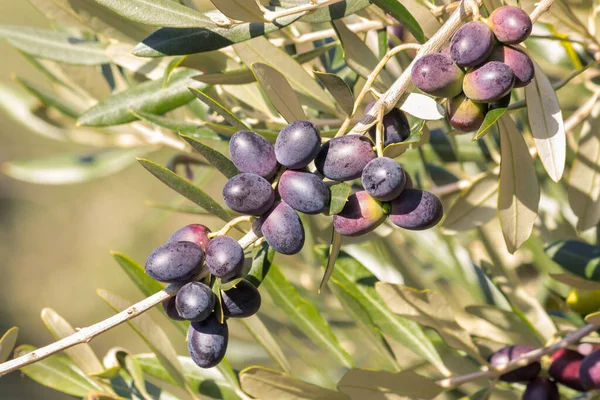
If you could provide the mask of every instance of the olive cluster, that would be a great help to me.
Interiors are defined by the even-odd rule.
[[[382,224],[388,216],[391,222],[400,227],[413,230],[427,229],[437,224],[443,215],[442,203],[431,193],[413,188],[411,178],[395,160],[385,157],[377,157],[372,140],[367,136],[350,135],[333,138],[322,144],[320,132],[310,121],[295,121],[282,129],[273,145],[256,133],[244,130],[236,133],[231,139],[229,149],[231,158],[236,167],[242,172],[229,180],[222,191],[225,203],[233,210],[243,214],[254,216],[253,229],[257,236],[264,237],[267,243],[277,252],[290,255],[299,252],[304,245],[305,233],[298,213],[313,214],[328,213],[331,199],[330,186],[336,183],[361,178],[364,190],[357,191],[349,196],[341,212],[333,216],[333,228],[343,236],[357,236],[366,234]],[[389,144],[404,141],[410,132],[407,118],[400,110],[396,109],[383,117],[385,142]],[[317,170],[313,172],[308,168],[313,160]],[[276,182],[270,183],[274,176]]]
[[[511,383],[520,382],[527,382],[527,387],[523,395],[523,400],[537,400],[541,399],[554,400],[560,399],[557,383],[580,392],[586,392],[591,390],[600,389],[600,346],[588,343],[582,343],[575,349],[561,349],[551,355],[552,360],[548,369],[548,377],[539,377],[543,367],[539,361],[504,374],[500,376],[500,380]],[[489,360],[492,367],[502,365],[525,354],[534,350],[531,346],[515,345],[503,348],[492,355]]]
[[[449,47],[441,52],[427,55],[417,60],[412,69],[412,80],[415,86],[422,91],[433,96],[447,98],[447,112],[450,123],[457,130],[467,132],[476,131],[481,126],[489,109],[494,108],[496,102],[509,104],[511,89],[526,86],[534,79],[534,64],[527,54],[516,46],[530,35],[532,28],[532,21],[524,11],[517,7],[503,6],[493,11],[487,21],[472,21],[462,26],[453,37]]]
[[[145,268],[147,275],[158,281],[168,283],[185,283],[174,297],[164,301],[162,305],[166,314],[174,320],[186,320],[191,321],[187,336],[188,350],[193,361],[202,368],[209,368],[217,365],[225,357],[228,341],[228,333],[227,318],[244,318],[255,314],[261,306],[261,297],[255,286],[248,281],[243,279],[237,282],[234,287],[226,291],[219,290],[221,301],[217,305],[217,297],[210,285],[213,277],[219,277],[223,281],[240,278],[244,273],[244,251],[237,241],[227,236],[209,237],[210,230],[205,225],[193,224],[184,227],[173,234],[166,243],[153,251],[146,261]],[[222,322],[221,315],[225,318]]]

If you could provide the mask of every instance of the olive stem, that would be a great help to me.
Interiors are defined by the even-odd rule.
[[[270,40],[271,43],[279,47],[288,44],[301,44],[336,36],[335,30],[331,28],[325,30],[306,33],[296,37],[287,39],[283,38],[275,38]],[[385,29],[387,25],[380,21],[365,21],[352,24],[348,24],[347,27],[351,32],[358,33],[373,30]]]
[[[589,324],[571,333],[561,340],[549,346],[537,349],[527,353],[507,363],[477,372],[456,377],[438,380],[436,383],[446,389],[453,388],[472,381],[484,378],[496,378],[506,373],[531,364],[540,360],[543,356],[551,354],[561,349],[566,348],[570,345],[578,342],[586,336],[592,333],[599,328],[600,320]]]
[[[530,17],[532,23],[535,23],[544,13],[548,11],[554,2],[554,0],[541,0],[537,5],[535,9],[531,12]]]
[[[383,141],[384,132],[383,117],[384,119],[383,110],[382,108],[378,116],[378,121],[376,127],[376,147],[377,157],[383,157],[383,147],[384,139]]]
[[[356,97],[352,113],[346,118],[337,133],[336,137],[342,136],[355,116],[366,95],[371,91],[373,83],[390,59],[401,52],[408,50],[419,50],[421,45],[413,43],[408,43],[397,46],[387,52],[370,74],[366,82],[358,96]]]
[[[212,238],[219,236],[226,235],[230,230],[236,226],[241,223],[247,222],[251,222],[253,217],[244,215],[236,218],[235,218],[226,224],[218,231],[213,233],[209,233],[207,237]]]

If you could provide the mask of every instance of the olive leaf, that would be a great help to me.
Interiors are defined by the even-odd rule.
[[[231,160],[219,152],[210,147],[205,145],[191,136],[182,135],[180,136],[197,151],[205,157],[207,161],[223,174],[225,177],[230,178],[240,173]]]
[[[250,66],[259,83],[271,101],[274,106],[288,123],[298,120],[305,120],[305,114],[298,98],[283,74],[266,64],[256,62]]]
[[[6,361],[10,356],[13,350],[17,340],[18,336],[19,329],[16,327],[12,327],[6,331],[0,339],[0,362]]]

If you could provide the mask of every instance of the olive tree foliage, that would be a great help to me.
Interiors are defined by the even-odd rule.
[[[23,26],[0,26],[0,35],[45,77],[43,86],[15,75],[17,86],[0,86],[1,106],[30,132],[55,140],[90,145],[94,151],[6,162],[2,170],[10,177],[35,184],[55,185],[74,184],[117,175],[122,169],[143,167],[176,193],[169,204],[148,201],[148,206],[189,215],[192,223],[209,214],[222,219],[225,227],[211,227],[216,233],[235,228],[244,233],[239,242],[253,262],[249,275],[265,297],[259,313],[229,328],[248,364],[231,366],[226,357],[216,368],[203,370],[173,349],[172,341],[184,341],[188,322],[172,321],[182,335],[170,338],[146,311],[177,293],[178,285],[164,285],[147,277],[141,264],[121,253],[113,253],[116,263],[138,287],[140,292],[118,295],[99,288],[98,295],[117,313],[111,318],[78,330],[52,309],[43,309],[42,319],[57,341],[42,348],[16,344],[18,328],[10,329],[0,340],[0,376],[17,369],[44,386],[85,399],[175,399],[179,398],[266,399],[517,399],[526,387],[498,380],[498,376],[580,342],[600,343],[598,304],[582,304],[585,294],[600,290],[598,227],[600,220],[600,89],[595,80],[600,50],[597,22],[598,1],[477,0],[456,2],[441,0],[208,0],[30,0],[53,24],[51,31]],[[385,223],[367,236],[346,239],[333,232],[329,215],[301,217],[307,233],[306,246],[296,258],[277,255],[249,229],[249,218],[240,218],[201,188],[210,179],[229,178],[237,173],[227,154],[228,139],[238,130],[249,129],[274,142],[279,131],[291,121],[307,119],[319,127],[324,141],[347,134],[363,134],[375,125],[377,154],[395,158],[412,177],[415,185],[442,198],[445,217],[437,228],[423,232],[400,231]],[[535,79],[524,88],[514,90],[509,101],[494,103],[477,132],[459,135],[447,121],[442,100],[424,95],[411,84],[412,61],[443,49],[461,26],[473,19],[483,20],[505,3],[523,8],[535,23],[533,34],[522,46],[535,63]],[[126,321],[148,346],[150,352],[136,355],[118,346],[100,358],[87,343],[96,336]],[[382,146],[382,117],[396,106],[407,113],[412,133],[404,142]],[[531,351],[508,363],[490,366],[488,357],[499,348],[516,344],[531,345]],[[330,214],[340,213],[352,189],[348,184],[332,185]],[[151,161],[155,151],[167,148],[174,154],[166,166]],[[560,385],[561,394],[571,397],[573,389]],[[397,37],[392,28],[402,25],[404,33]],[[366,102],[377,101],[365,114]]]

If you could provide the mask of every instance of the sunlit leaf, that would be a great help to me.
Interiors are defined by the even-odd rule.
[[[173,27],[178,28],[199,27],[204,28],[215,27],[216,23],[206,16],[192,9],[170,0],[130,0],[126,1],[116,0],[94,0],[98,3],[110,9],[116,13],[130,20],[145,24],[163,27]]]
[[[56,109],[65,115],[75,119],[79,117],[80,113],[70,104],[69,104],[62,98],[55,93],[41,87],[35,83],[23,78],[15,77],[14,79],[30,93],[38,99],[43,104],[48,107],[54,108]]]
[[[377,371],[354,369],[344,375],[338,384],[338,389],[343,393],[347,394],[351,400],[369,399],[426,400],[434,399],[443,389],[435,383],[433,379],[420,375],[412,371],[404,371],[396,373],[392,373],[383,371]]]
[[[163,88],[161,80],[144,82],[123,92],[117,93],[101,101],[96,105],[88,110],[79,118],[78,123],[84,126],[109,126],[123,124],[137,119],[129,110],[140,111],[155,114],[161,114],[183,105],[193,100],[194,96],[188,89],[189,86],[200,90],[204,85],[190,78],[198,73],[190,69],[183,69],[173,74],[168,86]]]
[[[544,344],[539,337],[537,337],[527,324],[515,313],[511,309],[510,311],[487,305],[467,306],[465,310],[469,313],[486,321],[502,331],[507,333],[512,332],[512,336],[521,338],[519,343],[537,346]]]
[[[444,118],[446,113],[443,107],[432,98],[428,96],[417,93],[410,93],[401,105],[400,109],[405,112],[417,118],[424,120],[438,120]]]
[[[563,273],[559,274],[549,274],[554,280],[572,287],[576,289],[595,291],[600,290],[600,282],[597,282],[586,279],[583,279],[575,275],[568,273]]]
[[[13,350],[17,340],[18,336],[19,329],[16,327],[12,327],[6,331],[0,339],[0,362],[6,361],[10,356]]]
[[[54,355],[35,363],[25,366],[20,369],[27,376],[40,384],[56,390],[73,396],[80,397],[86,396],[88,392],[102,391],[103,388],[86,375],[73,364],[67,357],[59,355]],[[35,347],[28,345],[21,345],[15,349],[14,354],[15,357],[23,356],[36,350]]]
[[[149,171],[168,186],[177,192],[221,219],[227,222],[231,219],[230,214],[214,200],[202,190],[168,169],[148,160],[140,159],[138,161]]]
[[[32,183],[54,185],[71,184],[80,183],[112,175],[135,163],[137,157],[148,153],[149,149],[142,148],[126,149],[108,149],[86,154],[64,154],[52,155],[42,158],[23,160],[6,161],[2,166],[3,172],[15,179]]]
[[[194,28],[161,28],[146,38],[134,48],[133,54],[140,57],[159,57],[200,53],[219,49],[276,31],[290,24],[298,19],[298,14],[281,18],[272,23],[248,23],[236,24],[230,28],[224,27]]]
[[[140,111],[132,111],[131,112],[139,119],[161,128],[167,129],[173,132],[183,134],[197,139],[220,140],[224,140],[224,138],[215,133],[213,130],[201,124],[185,121],[174,120],[153,114]]]
[[[181,135],[181,137],[193,147],[197,151],[205,157],[207,161],[223,174],[225,177],[230,178],[240,173],[231,160],[211,147],[205,145],[191,136]]]
[[[292,368],[283,351],[280,345],[264,323],[263,322],[258,314],[252,316],[247,318],[241,319],[241,322],[252,336],[265,350],[284,372],[288,373],[292,373]]]
[[[348,368],[353,365],[353,361],[351,357],[343,348],[331,329],[329,324],[312,304],[304,299],[285,277],[279,269],[273,264],[271,264],[268,275],[261,284],[267,291],[273,300],[278,306],[302,332],[314,342],[317,346],[326,351],[343,365]]]
[[[335,215],[340,213],[343,209],[351,192],[351,187],[347,184],[343,182],[334,184],[330,188],[330,192],[331,196],[329,212],[330,215]]]
[[[166,70],[169,64],[166,59],[151,59],[138,57],[130,53],[132,52],[133,46],[126,43],[116,42],[118,43],[112,43],[106,50],[107,57],[114,63],[132,72],[141,74],[152,80],[157,80],[162,78],[166,75]]]
[[[335,74],[314,71],[315,75],[334,98],[346,115],[351,115],[354,107],[354,95],[344,80]]]
[[[89,344],[83,343],[65,350],[65,354],[72,360],[74,364],[86,374],[91,375],[98,373],[104,370],[103,366],[99,359]],[[55,340],[59,340],[76,333],[76,330],[60,315],[50,308],[44,308],[41,313],[41,319],[51,333]]]
[[[333,25],[337,35],[340,39],[344,52],[344,58],[349,67],[361,76],[367,79],[380,61],[378,59],[364,42],[341,21],[335,20]],[[393,80],[389,74],[383,69],[378,75],[374,83],[380,90],[384,90],[388,88],[393,84]]]
[[[540,189],[533,162],[526,143],[512,119],[504,115],[498,122],[501,141],[501,159],[500,184],[498,200],[498,211],[504,237],[509,252],[514,253],[528,239],[531,234],[537,214],[540,197]]]
[[[264,242],[253,251],[253,259],[252,266],[246,277],[246,279],[258,288],[267,276],[274,258],[275,252],[266,242]]]
[[[250,129],[249,127],[226,108],[213,99],[205,93],[200,90],[193,87],[190,87],[189,89],[193,95],[206,104],[214,111],[220,115],[229,123],[238,130],[246,130]]]
[[[525,93],[527,105],[528,119],[536,146],[538,151],[538,155],[551,179],[557,182],[561,179],[565,167],[566,149],[566,138],[562,114],[559,103],[551,83],[547,77],[538,65],[534,62],[535,72],[535,76],[533,81],[525,87]]]
[[[572,166],[569,177],[568,197],[571,208],[575,214],[579,218],[577,229],[583,231],[589,229],[600,222],[600,135],[598,129],[598,124],[600,121],[600,102],[597,102],[593,108],[590,118],[586,120],[583,126],[576,158]]]
[[[344,400],[348,397],[340,393],[299,380],[289,375],[279,372],[260,367],[250,367],[240,372],[240,379],[243,390],[255,398],[267,400],[278,400],[282,399],[299,400],[303,399],[312,400]]]
[[[498,183],[498,176],[494,174],[486,174],[476,181],[466,189],[461,192],[459,196],[446,213],[446,217],[442,225],[445,232],[452,233],[469,230],[476,227],[484,224],[495,217],[499,184]]]
[[[0,25],[0,38],[6,39],[11,45],[21,50],[30,55],[63,63],[78,65],[97,65],[110,62],[105,53],[106,45],[96,41],[87,40],[72,36],[66,33],[40,29],[24,26]]]
[[[511,98],[509,94],[502,99],[498,101],[491,104],[480,127],[473,137],[473,140],[478,140],[485,136],[490,128],[504,115],[508,108]]]
[[[260,22],[265,21],[263,12],[255,0],[211,0],[215,7],[228,17],[235,20],[251,22]]]
[[[337,258],[341,248],[342,240],[342,236],[334,229],[332,229],[332,236],[329,248],[328,258],[325,267],[325,271],[319,287],[320,292],[327,283],[333,272]]]
[[[260,63],[253,63],[252,69],[260,85],[270,99],[272,104],[276,108],[286,121],[290,123],[297,120],[305,120],[305,114],[299,101],[291,86],[287,81],[284,75],[275,69],[266,64]]]
[[[294,89],[304,96],[300,101],[306,105],[312,106],[335,115],[337,110],[329,100],[326,93],[321,87],[299,63],[286,53],[272,44],[265,37],[260,37],[248,42],[240,43],[232,46],[245,65],[250,66],[257,62],[266,64],[276,69],[285,76],[286,80],[291,84]]]

